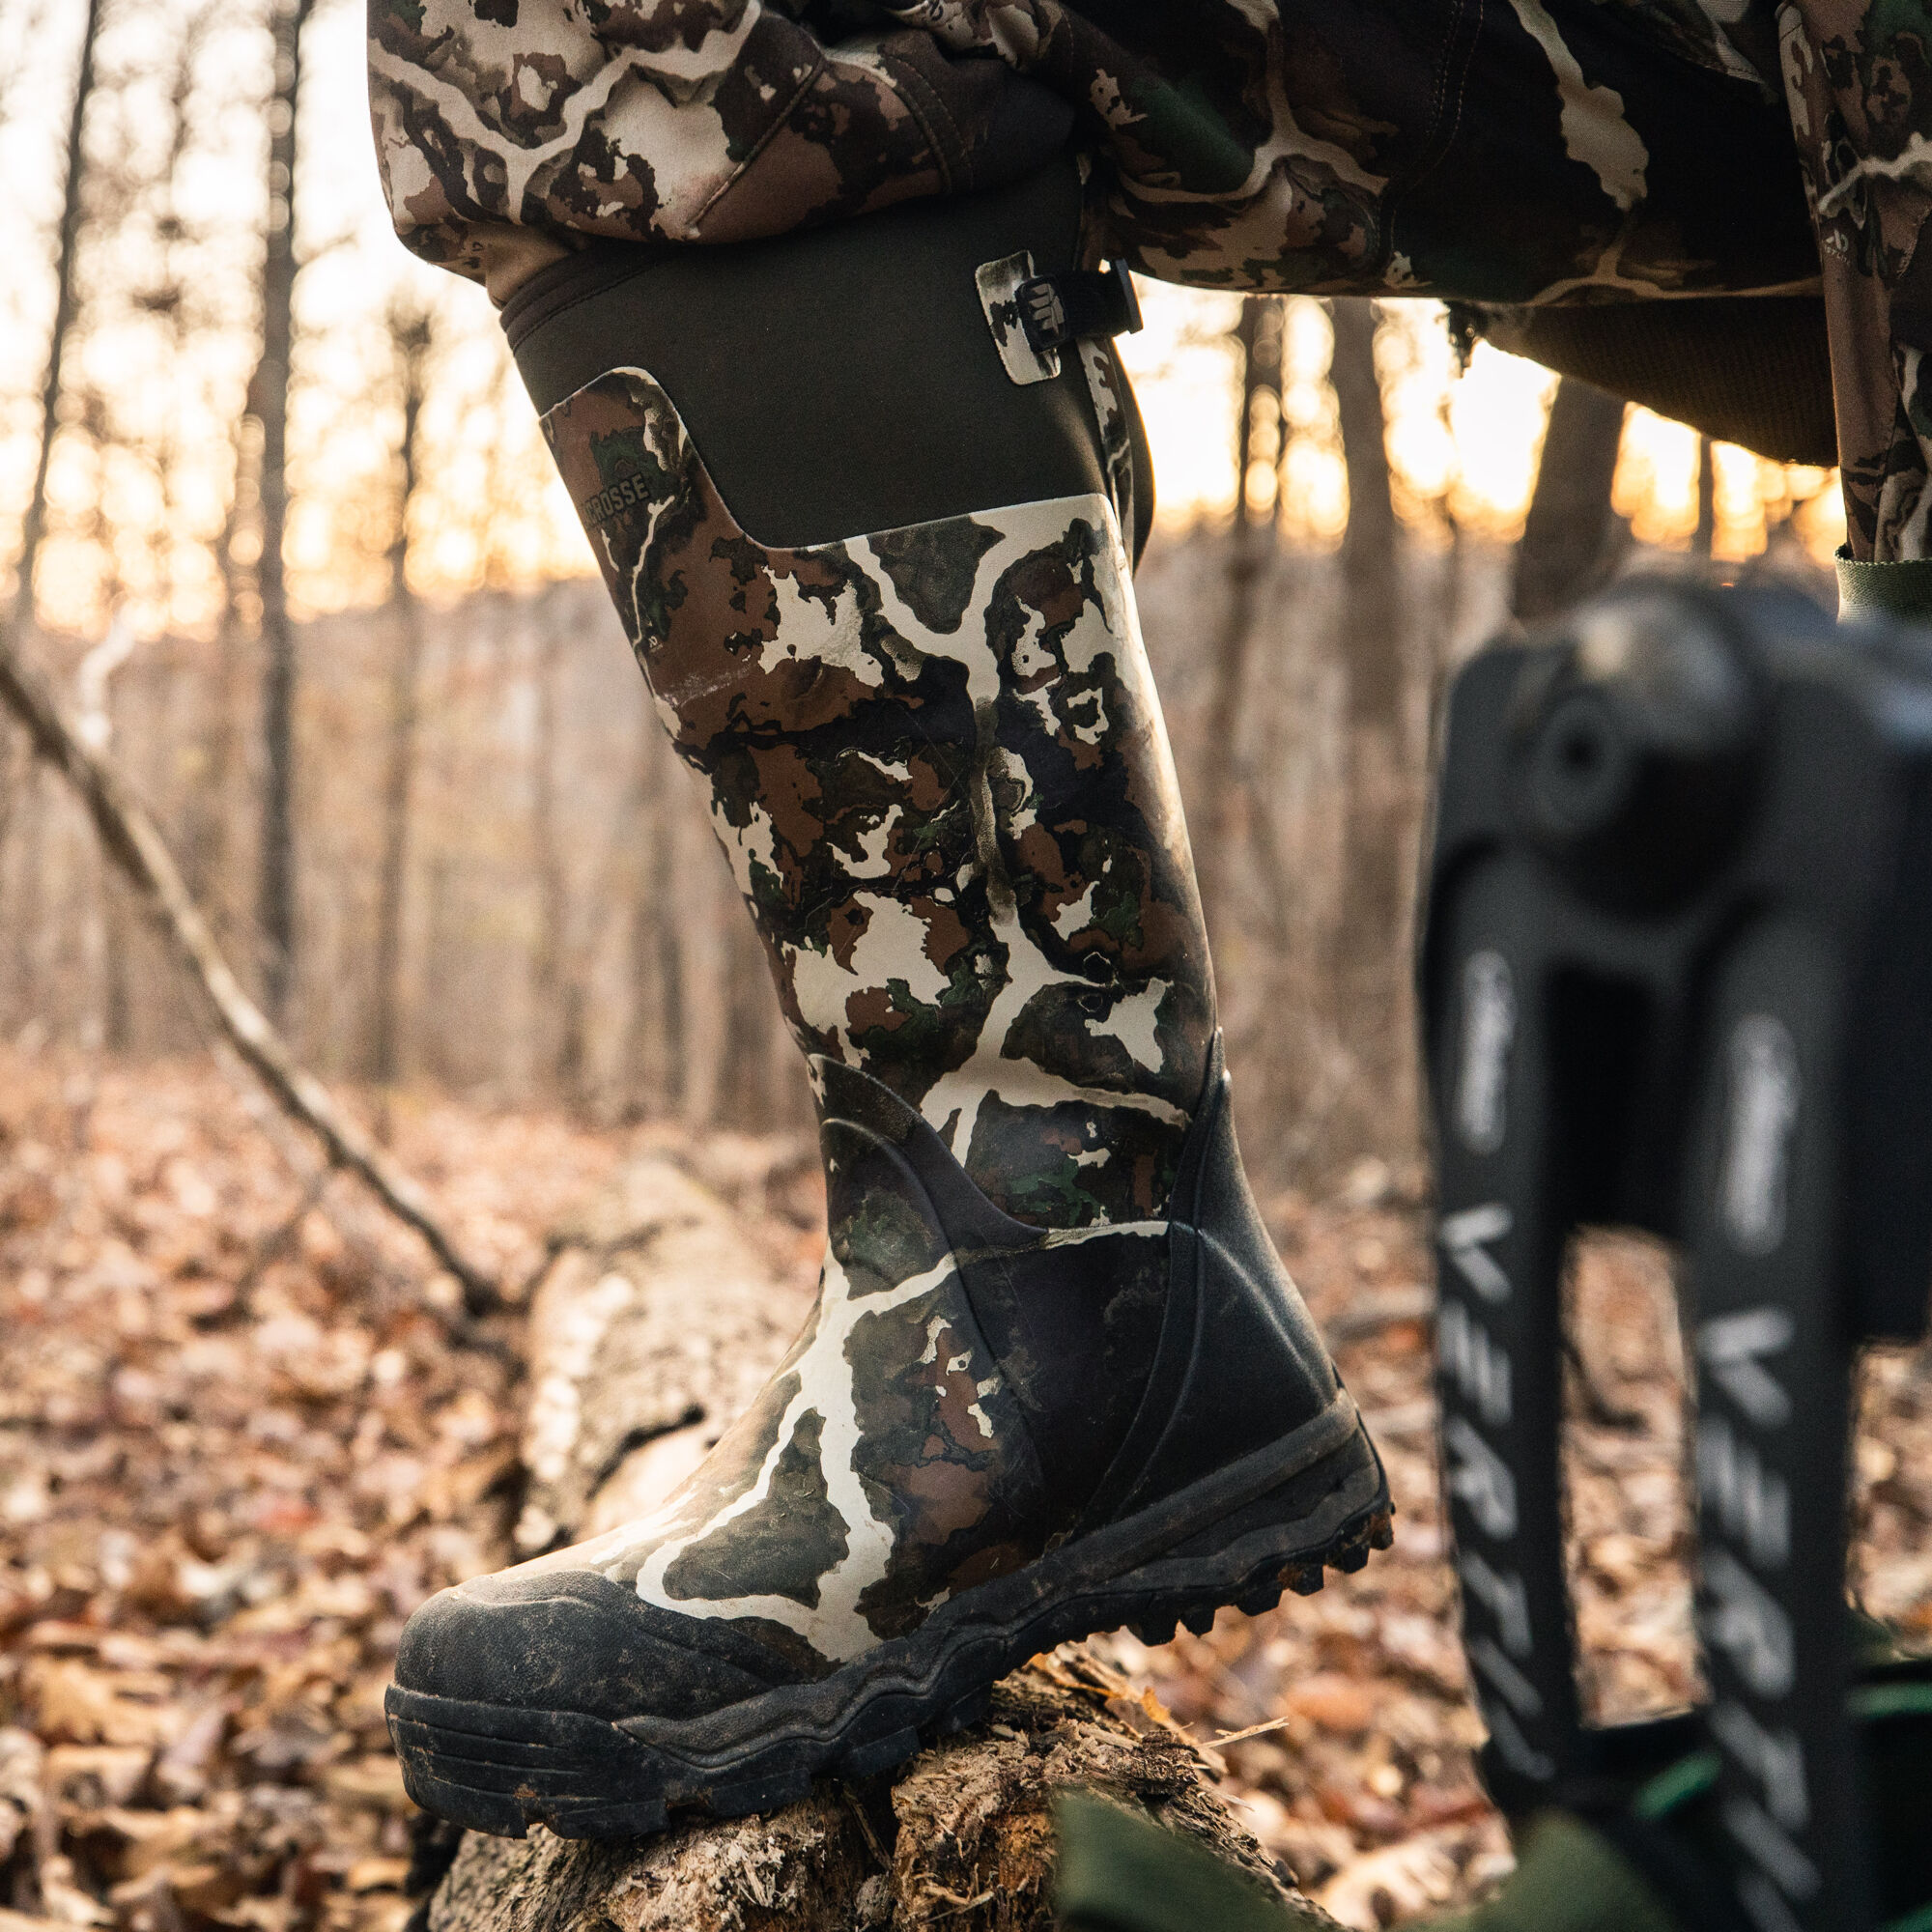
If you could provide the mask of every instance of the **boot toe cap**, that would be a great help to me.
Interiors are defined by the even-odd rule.
[[[511,1570],[448,1588],[424,1604],[408,1621],[399,1645],[394,1680],[402,1690],[459,1700],[543,1712],[571,1711],[614,1720],[642,1717],[689,1719],[756,1694],[792,1674],[751,1634],[714,1620],[683,1616],[642,1602],[634,1591],[587,1569]]]

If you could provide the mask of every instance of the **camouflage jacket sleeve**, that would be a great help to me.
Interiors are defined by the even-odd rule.
[[[865,213],[902,199],[1000,185],[1042,164],[1079,126],[1083,146],[1103,156],[1105,181],[1144,214],[1175,201],[1182,212],[1151,224],[1209,281],[1241,281],[1210,241],[1202,251],[1188,236],[1217,234],[1296,156],[1307,234],[1347,267],[1365,261],[1371,237],[1354,205],[1385,184],[1355,163],[1378,117],[1346,102],[1310,99],[1321,129],[1312,141],[1281,112],[1282,24],[1269,9],[1212,0],[1135,14],[1124,41],[1062,0],[369,0],[369,76],[379,162],[399,235],[416,254],[489,284],[499,298],[530,268],[591,237],[685,242],[744,241]]]
[[[1066,141],[1074,111],[1061,97],[1016,73],[988,47],[955,52],[922,27],[900,25],[889,10],[836,0],[821,23],[753,0],[368,0],[371,113],[381,169],[399,236],[418,255],[505,292],[531,267],[588,238],[714,242],[753,239],[865,213],[901,199],[1000,185],[1040,165]]]
[[[1088,253],[1120,253],[1146,274],[1196,285],[1321,293],[1414,292],[1514,304],[1812,286],[1817,270],[1786,118],[1761,68],[1763,34],[1719,34],[1694,0],[1521,0],[1477,10],[1312,0],[1168,0],[1154,8],[1043,0],[371,0],[371,82],[378,149],[399,233],[417,253],[507,292],[530,269],[591,237],[685,242],[748,240],[862,213],[906,198],[997,185],[1037,166],[1073,135],[1093,163]]]

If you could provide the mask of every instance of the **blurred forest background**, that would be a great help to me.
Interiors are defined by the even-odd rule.
[[[11,276],[0,379],[0,529],[12,530],[11,635],[154,811],[240,975],[319,1074],[377,1091],[440,1090],[500,1105],[559,1103],[587,1122],[803,1127],[809,1097],[692,780],[668,753],[480,291],[414,265],[384,232],[359,88],[359,13],[342,1],[8,0],[0,8],[0,148]],[[1370,1154],[1402,1164],[1417,1142],[1406,1000],[1407,922],[1435,697],[1453,665],[1504,624],[1538,620],[1608,573],[1637,567],[1783,574],[1818,588],[1835,532],[1835,476],[1770,466],[1479,347],[1463,369],[1436,304],[1257,299],[1147,288],[1148,331],[1123,343],[1151,422],[1165,508],[1140,580],[1143,618],[1191,815],[1252,1165],[1276,1185]],[[195,1012],[56,775],[33,762],[11,725],[0,730],[0,1034],[32,1050],[50,1043],[150,1058],[197,1046]]]
[[[413,263],[389,235],[365,124],[360,11],[347,0],[0,0],[0,688],[23,661],[152,814],[246,989],[426,1191],[504,1313],[470,1331],[454,1320],[455,1285],[224,1059],[208,1065],[209,1022],[69,786],[0,713],[0,1932],[410,1932],[455,1846],[406,1801],[380,1708],[403,1621],[431,1591],[542,1546],[543,1348],[546,1293],[574,1267],[603,1295],[582,1230],[636,1179],[702,1194],[751,1249],[747,1293],[779,1336],[806,1311],[826,1232],[804,1078],[692,777],[669,754],[481,291]],[[1439,692],[1482,641],[1629,569],[1780,577],[1823,598],[1841,527],[1835,474],[1774,466],[1481,347],[1462,359],[1438,304],[1261,299],[1143,286],[1147,329],[1122,343],[1149,422],[1163,505],[1138,584],[1212,927],[1246,1154],[1267,1220],[1383,1449],[1400,1507],[1396,1548],[1315,1597],[1160,1646],[1097,1638],[1118,1721],[1187,1738],[1249,1830],[1356,1932],[1481,1896],[1511,1862],[1468,1756],[1482,1730],[1467,1697],[1436,1498],[1427,1219],[1406,985],[1412,890]],[[1581,1266],[1570,1387],[1571,1553],[1589,1708],[1612,1719],[1692,1698],[1682,1363],[1662,1254],[1612,1236]],[[1866,1363],[1855,1504],[1861,1601],[1904,1629],[1932,1635],[1932,1354],[1892,1349]],[[617,1468],[665,1485],[725,1426],[731,1405],[684,1393]],[[1004,1908],[940,1889],[894,1923],[973,1932]],[[718,1308],[680,1278],[637,1310],[702,1331]]]

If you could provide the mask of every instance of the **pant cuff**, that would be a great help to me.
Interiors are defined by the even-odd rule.
[[[1932,624],[1932,558],[1889,562],[1859,561],[1841,548],[1835,556],[1841,617],[1873,612],[1881,613]]]

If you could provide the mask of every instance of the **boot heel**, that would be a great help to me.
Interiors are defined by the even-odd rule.
[[[1388,1548],[1392,1540],[1392,1507],[1379,1459],[1359,1420],[1346,1440],[1316,1462],[1237,1509],[1218,1515],[1208,1527],[1118,1578],[1115,1588],[1122,1604],[1133,1603],[1129,1625],[1144,1643],[1166,1643],[1180,1626],[1204,1635],[1222,1605],[1255,1616],[1275,1607],[1286,1590],[1305,1597],[1322,1589],[1326,1568],[1349,1574],[1363,1568],[1370,1550]],[[1174,1503],[1212,1511],[1211,1499],[1187,1494]]]
[[[1234,1545],[1222,1544],[1213,1556],[1148,1564],[1122,1580],[1122,1587],[1155,1585],[1153,1606],[1126,1625],[1143,1643],[1157,1645],[1172,1641],[1182,1629],[1203,1637],[1211,1630],[1218,1608],[1231,1605],[1249,1617],[1264,1614],[1279,1605],[1285,1591],[1307,1597],[1322,1589],[1327,1567],[1349,1575],[1364,1567],[1371,1549],[1387,1548],[1392,1541],[1392,1510],[1367,1435],[1357,1435],[1376,1479],[1376,1492],[1343,1520],[1318,1551],[1284,1564],[1277,1555],[1261,1558],[1258,1570],[1241,1551],[1252,1548],[1263,1533],[1251,1529]],[[1230,1561],[1248,1571],[1243,1581],[1224,1582]]]

